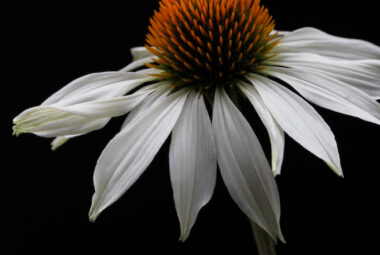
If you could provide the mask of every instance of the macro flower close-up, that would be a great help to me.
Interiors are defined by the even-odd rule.
[[[314,27],[304,27],[289,31],[277,30],[276,21],[262,0],[161,0],[149,21],[145,41],[141,38],[141,46],[131,48],[132,61],[116,71],[96,72],[75,79],[54,93],[39,105],[24,110],[13,119],[13,134],[18,136],[26,132],[52,139],[51,148],[57,152],[78,137],[103,128],[115,117],[125,116],[120,129],[103,149],[97,161],[93,175],[94,192],[88,217],[96,226],[98,218],[113,216],[101,214],[123,196],[137,181],[151,164],[165,142],[169,142],[168,157],[168,168],[174,203],[180,229],[179,240],[185,242],[191,234],[199,213],[212,199],[217,182],[222,182],[234,202],[251,223],[260,254],[275,254],[271,244],[260,246],[260,239],[267,238],[270,243],[289,242],[282,228],[280,194],[275,177],[281,175],[286,152],[285,145],[291,140],[326,164],[320,171],[332,170],[339,177],[344,177],[337,141],[331,128],[318,111],[322,108],[361,119],[374,124],[380,124],[380,105],[376,100],[380,99],[380,47],[368,41],[335,36]],[[267,132],[268,140],[261,140],[250,120],[253,111]],[[269,142],[270,154],[265,151],[263,141]]]

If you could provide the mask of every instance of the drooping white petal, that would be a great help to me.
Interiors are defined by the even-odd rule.
[[[269,135],[271,145],[272,157],[272,170],[274,175],[280,174],[283,160],[284,149],[285,145],[285,138],[283,129],[281,128],[273,118],[269,110],[258,93],[255,87],[251,85],[244,83],[240,83],[240,89],[249,100],[254,107],[259,116],[267,130]]]
[[[203,96],[193,91],[188,97],[180,117],[176,125],[173,130],[169,156],[170,168],[170,174],[175,204],[181,228],[180,240],[183,241],[187,238],[200,210],[211,198],[216,182],[216,172],[217,168],[215,147],[211,123],[204,101]]]
[[[296,70],[288,68],[269,67],[265,70],[272,75],[286,82],[293,87],[308,100],[320,106],[334,111],[353,116],[378,124],[380,124],[380,104],[364,92],[337,80],[322,74],[306,72],[300,70]]]
[[[338,150],[334,135],[329,127],[318,113],[303,99],[280,84],[274,81],[256,74],[250,74],[249,78],[253,85],[254,85],[276,121],[282,127],[286,133],[308,150],[326,162],[339,176],[343,175],[341,168]]]
[[[146,86],[133,94],[125,96],[116,97],[111,99],[103,100],[99,100],[66,106],[54,105],[50,105],[49,107],[59,110],[82,116],[89,117],[97,118],[106,117],[113,117],[122,115],[128,112],[141,102],[152,90],[151,86]]]
[[[16,128],[14,126],[14,133],[17,135],[21,133],[32,133],[38,136],[49,138],[57,137],[62,136],[77,136],[81,135],[103,128],[110,118],[90,119],[82,116],[74,115],[70,116],[63,114],[54,115],[54,122],[47,118],[48,123],[39,128],[39,127],[28,126],[22,127],[25,129]]]
[[[161,95],[167,95],[170,91],[170,83],[166,82],[162,82],[157,84],[155,91],[153,92],[148,96],[135,108],[130,112],[122,125],[121,129],[122,129],[135,118],[139,116],[146,110],[153,106],[153,104],[156,104],[160,102],[166,98]]]
[[[280,203],[278,190],[271,169],[258,140],[251,127],[244,117],[229,98],[223,89],[218,88],[214,100],[212,125],[213,127],[217,153],[217,159],[223,179],[231,195],[234,200],[245,214],[267,232],[275,241],[278,237],[283,240],[279,224],[280,212]]]
[[[105,125],[110,117],[118,116],[127,113],[142,101],[151,91],[148,85],[147,87],[131,95],[105,100],[92,101],[79,104],[66,106],[54,105],[44,105],[28,109],[14,119],[15,126],[13,128],[16,133],[22,133],[29,132],[48,137],[76,135],[88,132],[94,130],[93,128],[99,128]]]
[[[109,72],[104,72],[102,73],[96,73],[87,75],[79,78],[71,82],[45,100],[41,105],[50,105],[59,103],[65,105],[83,102],[86,101],[100,99],[111,98],[117,95],[123,95],[140,84],[141,84],[152,79],[152,77],[148,77],[144,74]]]
[[[372,43],[366,41],[354,39],[350,39],[334,36],[333,36],[315,28],[309,27],[305,27],[286,34],[284,36],[275,49],[281,52],[304,52],[315,53],[323,56],[335,58],[351,60],[364,59],[380,59],[380,48]]]
[[[279,66],[284,66],[296,69],[304,70],[304,71],[321,73],[336,79],[365,92],[372,97],[376,99],[380,99],[380,60],[376,59],[366,60],[341,60],[331,59],[314,54],[306,53],[281,53],[274,57],[265,64]]]
[[[187,90],[181,90],[167,97],[160,103],[154,105],[140,116],[136,118],[112,139],[103,151],[97,162],[94,175],[95,194],[93,195],[92,204],[89,214],[90,218],[93,222],[103,210],[118,199],[138,178],[148,166],[170,133],[180,114],[187,95]]]
[[[133,58],[133,62],[134,61],[144,58],[148,57],[152,57],[153,55],[143,46],[139,46],[141,47],[135,47],[130,49]]]

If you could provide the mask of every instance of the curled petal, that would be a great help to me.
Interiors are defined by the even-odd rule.
[[[86,133],[96,129],[98,129],[105,125],[110,117],[118,116],[127,113],[146,97],[151,92],[147,88],[130,95],[106,100],[101,100],[77,104],[68,106],[52,105],[45,106],[43,105],[26,110],[14,119],[15,126],[13,128],[16,134],[30,132],[41,136],[48,137],[75,135]]]

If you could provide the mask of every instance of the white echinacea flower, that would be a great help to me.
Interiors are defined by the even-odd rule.
[[[181,239],[185,240],[188,236],[199,211],[211,198],[215,186],[218,163],[224,182],[231,196],[244,213],[274,239],[278,237],[283,240],[280,228],[280,200],[274,176],[280,173],[284,150],[284,132],[309,151],[326,162],[338,175],[343,176],[336,143],[333,133],[323,119],[305,99],[319,106],[375,123],[380,124],[380,107],[376,100],[380,98],[380,48],[368,42],[332,36],[314,28],[303,28],[290,32],[274,31],[274,20],[258,0],[162,0],[158,11],[154,13],[146,40],[147,46],[132,49],[133,62],[119,71],[90,74],[75,80],[54,94],[39,106],[28,109],[14,119],[14,133],[32,133],[45,137],[56,137],[52,144],[54,150],[71,138],[102,128],[113,117],[129,113],[121,130],[107,145],[98,160],[94,175],[95,192],[89,216],[92,221],[106,208],[122,196],[147,168],[166,139],[172,133],[169,156],[171,180],[176,208],[181,228]],[[237,100],[249,99],[267,129],[270,138],[272,154],[271,168],[253,130],[236,105]],[[283,85],[288,84],[292,89]]]

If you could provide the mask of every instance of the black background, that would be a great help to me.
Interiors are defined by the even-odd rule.
[[[88,73],[120,69],[131,60],[129,47],[143,45],[149,18],[158,4],[154,0],[89,2],[68,0],[64,1],[16,1],[2,8],[2,61],[5,66],[2,73],[1,96],[2,111],[1,132],[1,192],[0,211],[1,251],[8,247],[12,249],[2,254],[141,254],[153,248],[153,252],[173,252],[181,254],[232,252],[236,254],[255,254],[255,244],[247,219],[230,198],[219,175],[213,199],[201,212],[188,240],[184,243],[178,242],[179,228],[173,203],[168,168],[168,141],[163,147],[151,165],[138,181],[122,198],[103,213],[94,224],[89,222],[87,216],[93,191],[92,176],[97,158],[108,141],[118,132],[124,118],[115,118],[103,129],[72,140],[55,152],[50,151],[49,140],[30,135],[11,136],[12,118],[25,109],[39,104],[51,94],[73,79]],[[379,221],[378,196],[380,126],[316,107],[335,133],[345,175],[344,179],[337,177],[324,163],[287,137],[283,174],[277,178],[281,197],[282,214],[281,223],[287,243],[278,245],[278,254],[377,254]],[[305,26],[314,26],[336,35],[364,39],[380,45],[378,11],[375,0],[363,0],[359,2],[308,0],[286,1],[262,0],[277,21],[277,29],[290,30]],[[255,131],[262,141],[265,151],[269,151],[267,134],[260,124],[254,124]]]

